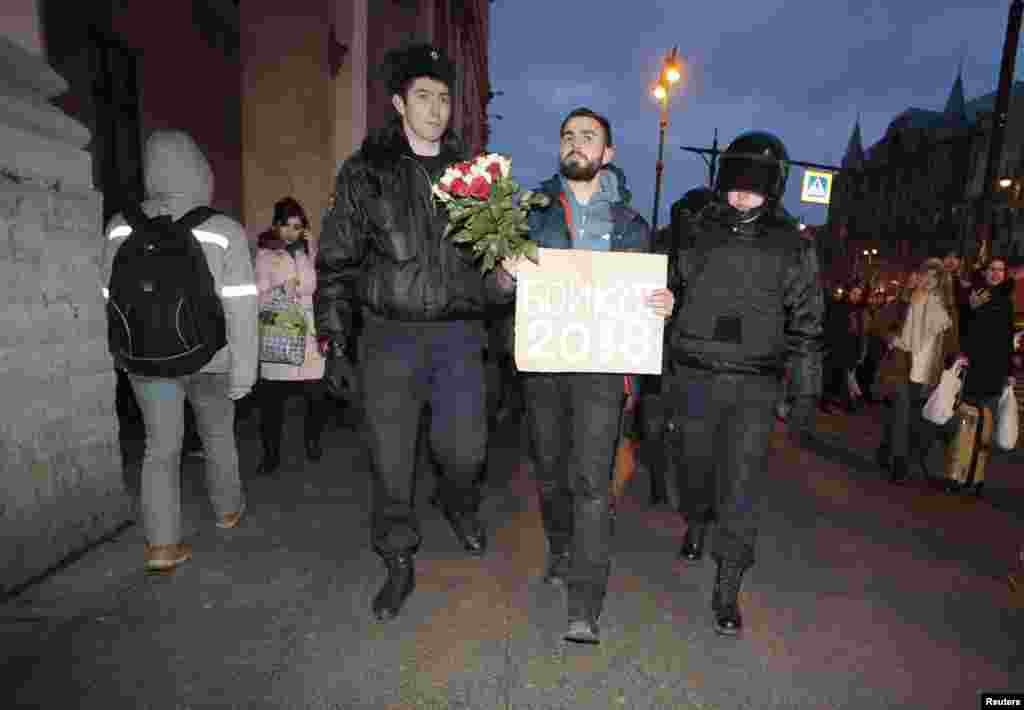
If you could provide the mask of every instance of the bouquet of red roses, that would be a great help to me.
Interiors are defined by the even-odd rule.
[[[449,167],[433,187],[434,196],[448,209],[449,223],[445,234],[456,243],[468,247],[479,261],[482,273],[490,272],[502,259],[512,259],[523,256],[537,263],[537,244],[528,239],[527,214],[530,208],[547,206],[551,200],[545,195],[531,191],[520,191],[520,185],[510,176],[511,160],[499,154],[492,153],[479,156],[474,160],[457,163]]]

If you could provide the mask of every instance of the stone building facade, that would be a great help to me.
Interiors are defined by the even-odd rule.
[[[970,267],[979,261],[977,219],[988,157],[995,93],[965,100],[962,79],[958,75],[942,112],[910,107],[892,120],[883,137],[866,150],[862,147],[859,124],[854,127],[833,192],[826,231],[830,236],[824,254],[831,281],[868,279],[883,285],[930,256],[951,248],[962,250]],[[1024,82],[1014,83],[1003,151],[996,175],[1006,180],[995,189],[991,206],[992,252],[1008,258],[1018,276],[1017,309],[1024,313],[1024,279],[1020,279],[1024,257],[1024,134]],[[866,258],[864,252],[878,252]]]
[[[53,106],[54,99],[68,91],[68,82],[46,61],[39,9],[33,0],[8,0],[0,13],[0,232],[6,236],[0,243],[0,298],[3,328],[0,332],[0,386],[5,402],[0,419],[0,459],[3,470],[0,510],[0,593],[10,593],[70,555],[130,521],[133,508],[122,478],[114,412],[114,375],[107,350],[105,310],[99,290],[99,251],[102,222],[101,195],[94,190],[88,128]]]
[[[943,111],[909,108],[894,118],[881,139],[865,151],[861,145],[859,123],[855,128],[833,191],[828,220],[830,231],[838,241],[839,248],[833,252],[833,270],[849,272],[851,276],[863,276],[866,270],[900,270],[936,251],[954,244],[959,245],[966,227],[965,192],[977,130],[977,116],[964,101],[962,81],[957,77]],[[862,255],[865,250],[879,252],[868,264]]]

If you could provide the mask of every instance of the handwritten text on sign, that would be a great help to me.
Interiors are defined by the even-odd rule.
[[[598,252],[575,250],[540,249],[539,266],[528,262],[519,269],[516,299],[515,356],[518,369],[529,372],[571,372],[661,374],[662,342],[664,323],[645,302],[650,292],[665,287],[667,276],[667,258],[662,255]]]

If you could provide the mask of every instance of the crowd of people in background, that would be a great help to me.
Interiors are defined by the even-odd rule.
[[[877,464],[889,473],[892,482],[902,482],[913,476],[941,479],[941,472],[929,470],[928,455],[937,440],[947,441],[951,432],[926,421],[920,413],[943,373],[958,357],[965,364],[961,400],[994,410],[1006,386],[1015,384],[1014,374],[1020,370],[1020,337],[1015,338],[1014,307],[1014,282],[1007,259],[995,255],[975,269],[966,269],[960,254],[951,249],[940,257],[930,258],[897,279],[872,287],[860,280],[830,289],[826,326],[826,383],[821,400],[821,411],[830,414],[855,413],[865,407],[882,407],[884,426],[876,457]]]

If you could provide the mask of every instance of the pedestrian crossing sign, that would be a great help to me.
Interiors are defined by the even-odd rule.
[[[829,205],[833,182],[834,174],[830,172],[806,169],[804,173],[801,200],[805,202],[809,202]]]

